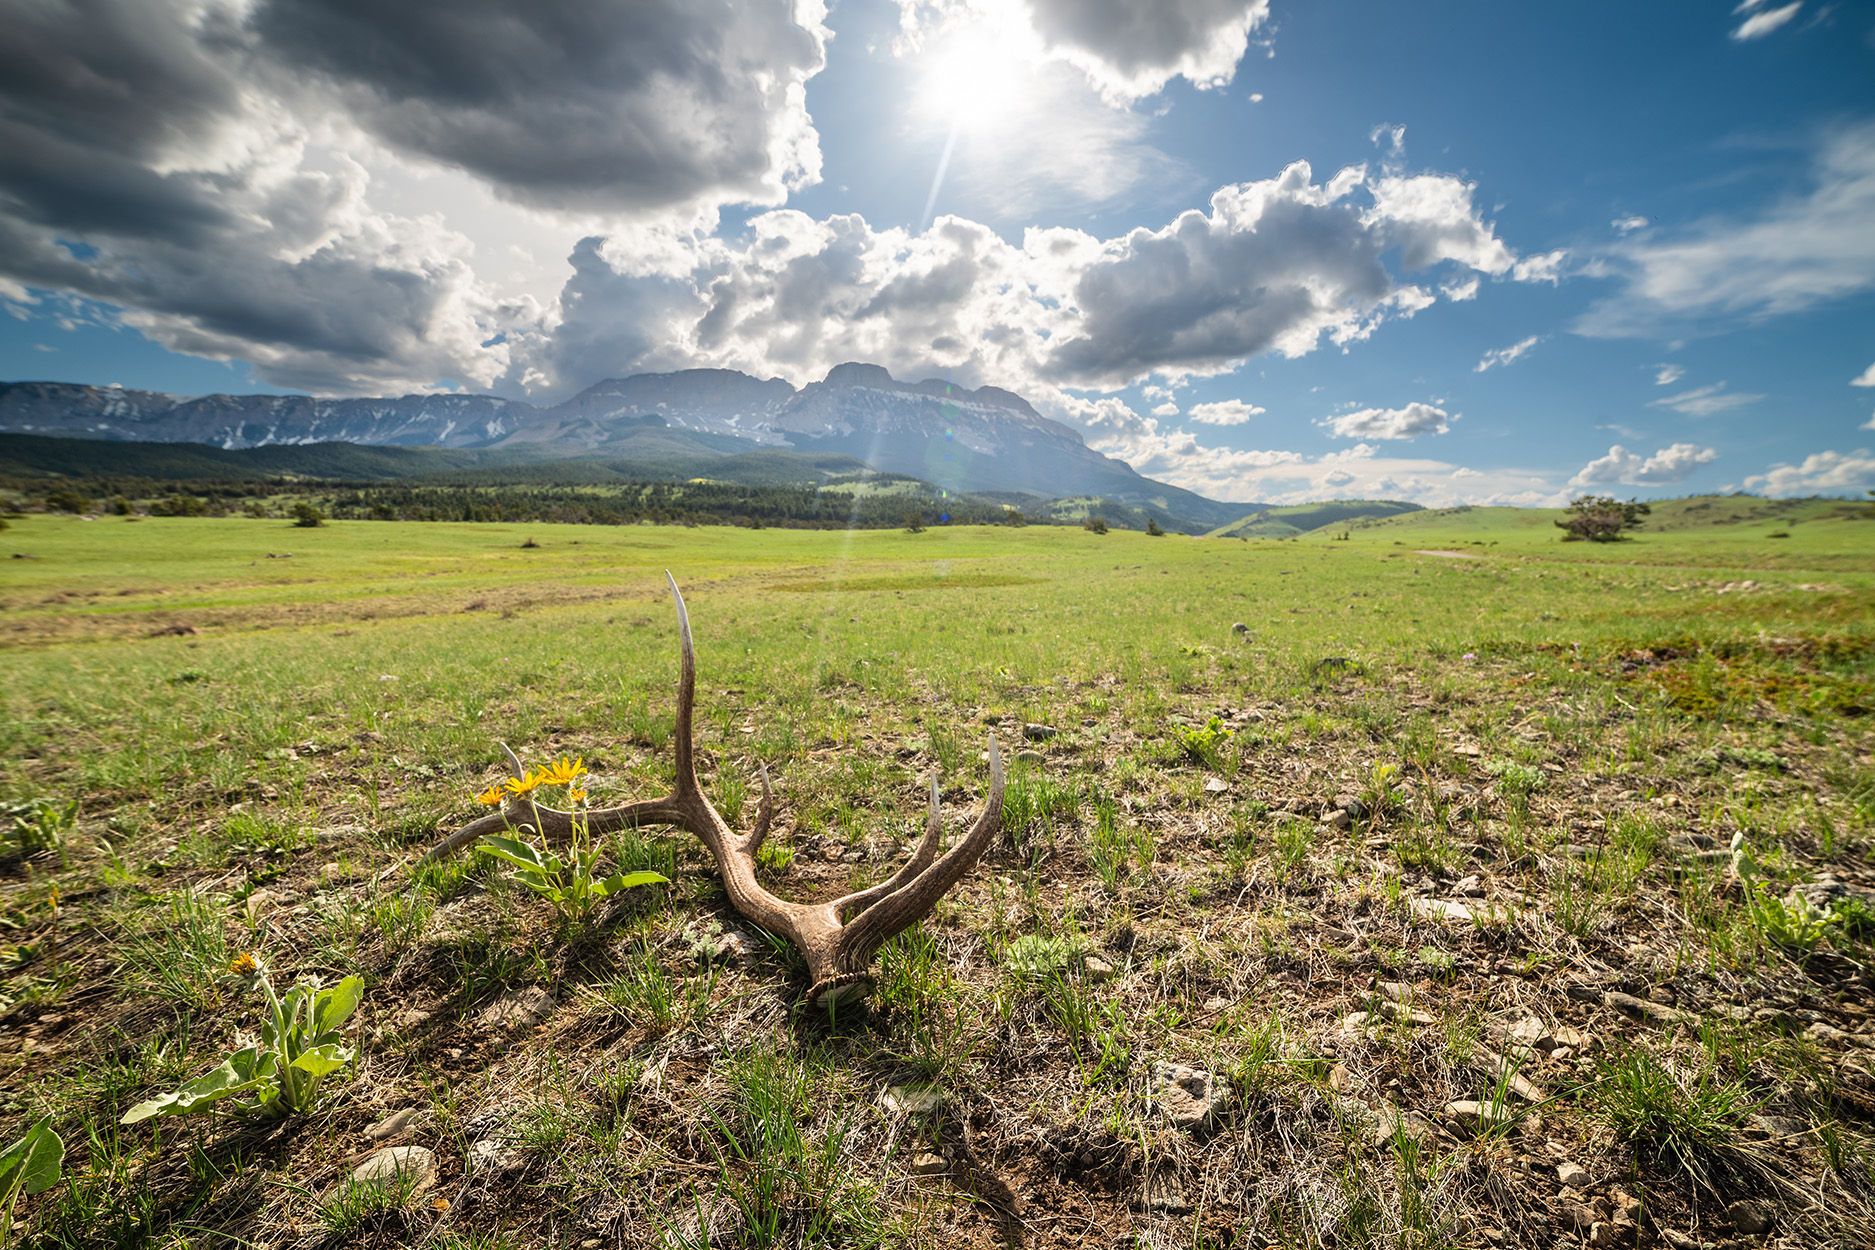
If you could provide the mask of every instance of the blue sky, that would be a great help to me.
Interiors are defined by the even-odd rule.
[[[550,403],[610,375],[710,365],[809,383],[845,359],[1014,390],[1146,473],[1223,499],[1284,501],[1337,496],[1550,504],[1582,491],[1651,497],[1709,490],[1851,494],[1875,485],[1875,4],[1287,4],[1277,0],[646,0],[621,5],[483,0],[94,0],[62,6],[0,4],[0,261],[0,374],[185,392],[283,390],[355,395],[466,387]]]

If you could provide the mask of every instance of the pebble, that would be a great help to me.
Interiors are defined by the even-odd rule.
[[[1445,1116],[1457,1122],[1462,1130],[1473,1133],[1506,1125],[1512,1121],[1512,1114],[1507,1109],[1474,1100],[1457,1100],[1447,1104],[1444,1109]]]
[[[1150,1077],[1151,1097],[1176,1127],[1189,1129],[1198,1127],[1212,1120],[1228,1089],[1208,1072],[1183,1065],[1160,1062],[1153,1065]]]
[[[920,1152],[912,1155],[907,1166],[908,1173],[914,1176],[938,1176],[946,1174],[949,1170],[949,1164],[942,1156],[928,1152]]]
[[[1605,1003],[1610,1007],[1634,1019],[1658,1025],[1678,1024],[1687,1018],[1676,1009],[1617,991],[1608,991],[1603,996]]]
[[[1726,1214],[1736,1231],[1745,1235],[1758,1235],[1769,1231],[1773,1222],[1770,1214],[1757,1205],[1746,1201],[1740,1201],[1732,1204],[1726,1208]]]
[[[419,1146],[384,1147],[374,1152],[356,1167],[350,1176],[354,1184],[388,1190],[403,1184],[409,1184],[412,1192],[421,1191],[434,1183],[437,1165],[434,1152]]]
[[[1098,983],[1106,981],[1113,975],[1114,969],[1112,964],[1097,956],[1090,955],[1083,960],[1083,973],[1091,981]]]
[[[385,1140],[407,1132],[426,1128],[434,1117],[430,1109],[423,1107],[411,1107],[394,1113],[365,1130],[365,1136],[373,1140]]]
[[[908,1084],[888,1087],[882,1097],[882,1104],[889,1113],[925,1115],[934,1113],[945,1105],[949,1097],[947,1091],[937,1086]]]
[[[1559,1183],[1565,1187],[1579,1190],[1588,1188],[1593,1180],[1589,1173],[1574,1163],[1565,1162],[1558,1165],[1557,1170]]]
[[[1334,808],[1324,814],[1321,822],[1337,829],[1346,829],[1351,825],[1352,820],[1347,811],[1340,808]]]
[[[466,1164],[466,1172],[471,1176],[520,1170],[526,1163],[525,1151],[493,1138],[487,1138],[471,1143]]]
[[[479,1015],[479,1022],[483,1027],[519,1031],[537,1027],[557,1006],[551,995],[539,986],[530,986],[520,990],[505,991]]]
[[[1059,732],[1057,728],[1045,724],[1035,723],[1026,723],[1023,727],[1023,737],[1029,741],[1040,742],[1047,741],[1057,736]]]

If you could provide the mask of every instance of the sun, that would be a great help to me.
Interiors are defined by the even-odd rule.
[[[953,31],[923,58],[917,94],[919,112],[953,132],[982,132],[1007,124],[1021,112],[1034,68],[1013,41],[981,27]]]

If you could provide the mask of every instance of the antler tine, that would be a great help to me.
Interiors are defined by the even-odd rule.
[[[746,840],[746,852],[752,856],[759,850],[769,831],[773,814],[773,795],[765,762],[759,762],[759,772],[762,789],[762,795],[754,828]]]
[[[969,832],[943,857],[846,924],[842,931],[842,962],[848,970],[864,969],[880,945],[929,913],[945,893],[974,865],[992,836],[1000,828],[1005,784],[1005,774],[997,741],[992,734],[990,741],[991,786],[983,809]]]
[[[514,752],[504,743],[498,743],[506,757],[512,777],[517,781],[524,781],[526,776],[525,770],[521,762]]]
[[[890,879],[836,900],[832,905],[836,915],[843,916],[860,911],[892,893],[926,869],[936,858],[942,832],[937,773],[935,767],[931,774],[931,792],[927,829],[911,859]]]
[[[677,612],[681,652],[678,700],[675,729],[676,795],[681,796],[701,790],[695,773],[692,731],[696,667],[692,632],[686,606],[672,574],[667,570],[667,577]]]

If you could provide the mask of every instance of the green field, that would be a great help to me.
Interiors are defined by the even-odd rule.
[[[311,530],[268,519],[20,517],[0,537],[0,798],[20,814],[0,871],[0,1148],[45,1114],[66,1141],[65,1180],[20,1204],[21,1235],[42,1245],[849,1246],[1554,1246],[1599,1222],[1613,1244],[1654,1245],[1656,1224],[1730,1238],[1731,1203],[1756,1203],[1791,1245],[1856,1245],[1875,1235],[1875,1033],[1869,984],[1875,914],[1843,900],[1875,884],[1875,525],[1855,503],[1675,500],[1623,543],[1561,543],[1555,512],[1476,508],[1351,521],[1290,537],[1197,538],[1034,526],[861,531],[346,521]],[[934,915],[884,948],[872,1007],[831,1020],[800,1011],[801,960],[738,917],[699,844],[652,827],[605,840],[607,865],[665,873],[573,922],[477,855],[416,867],[421,851],[482,812],[471,795],[503,777],[502,742],[530,765],[582,757],[598,806],[669,790],[677,642],[665,571],[682,585],[696,633],[702,781],[733,828],[749,827],[764,766],[780,805],[759,875],[780,896],[822,900],[888,877],[907,854],[936,768],[951,838],[982,803],[989,736],[1014,760],[1000,836]],[[226,974],[251,949],[283,988],[299,975],[364,978],[365,1000],[347,1035],[358,1053],[314,1112],[273,1125],[210,1115],[118,1126],[128,1108],[211,1069],[256,1022],[260,996]],[[411,1107],[423,1114],[387,1143],[430,1150],[436,1170],[419,1191],[362,1189],[346,1178],[379,1143],[365,1129]],[[1220,1083],[1214,1118],[1194,1130],[1168,1121],[1156,1064],[1202,1068]],[[1844,888],[1812,914],[1786,892],[1828,871]],[[940,1088],[944,1107],[920,1113],[884,1091],[913,1083]],[[500,1006],[537,988],[553,1009],[518,1026]],[[1599,1178],[1558,1193],[1559,1163]],[[33,820],[57,846],[18,845]]]

